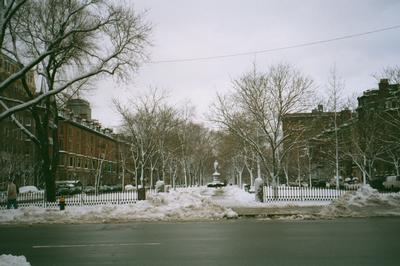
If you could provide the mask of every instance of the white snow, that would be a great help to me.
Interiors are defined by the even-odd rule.
[[[348,217],[362,217],[385,216],[400,216],[400,192],[396,193],[380,193],[375,189],[371,188],[369,185],[365,185],[356,191],[347,193],[327,206],[321,211],[320,216],[323,218]]]
[[[255,199],[255,193],[249,193],[240,188],[236,186],[228,186],[220,189],[210,190],[211,195],[213,201],[221,205],[229,208],[240,207],[260,207],[265,208],[270,207],[272,208],[290,206],[322,206],[330,204],[330,201],[292,201],[268,202],[257,202]]]
[[[146,201],[139,201],[133,204],[120,205],[66,206],[66,211],[61,211],[57,208],[29,207],[7,210],[0,210],[0,224],[61,223],[91,223],[114,222],[147,221],[184,221],[213,220],[225,218],[235,218],[239,215],[230,208],[258,208],[262,211],[268,207],[268,211],[276,211],[280,212],[290,210],[289,214],[294,214],[285,219],[329,218],[344,217],[390,216],[400,216],[400,193],[382,194],[368,186],[363,186],[357,191],[349,192],[333,202],[327,201],[286,201],[270,203],[255,202],[255,193],[251,194],[235,186],[229,186],[221,188],[214,188],[200,187],[172,190],[168,193],[149,194]],[[302,211],[302,206],[317,206],[317,213],[321,207],[322,209],[318,214]]]
[[[27,193],[31,192],[34,193],[39,192],[39,189],[37,187],[33,186],[23,186],[19,188],[19,193]]]
[[[8,210],[0,210],[0,223],[87,223],[110,222],[147,221],[163,221],[178,220],[182,221],[199,220],[212,220],[226,218],[234,218],[238,215],[230,209],[217,204],[211,200],[209,196],[201,195],[202,189],[196,188],[189,188],[187,189],[180,189],[167,193],[149,194],[146,201],[139,201],[135,204],[121,205],[75,206],[66,206],[65,212],[54,208],[30,207]]]
[[[4,255],[0,255],[0,266],[30,266],[31,264],[26,260],[25,256],[17,256],[2,254]]]

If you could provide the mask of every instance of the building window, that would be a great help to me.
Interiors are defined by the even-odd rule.
[[[61,154],[59,156],[59,165],[64,165],[64,156],[65,155]]]
[[[69,166],[72,167],[73,167],[73,159],[72,155],[69,159]]]
[[[63,141],[64,142],[62,138],[60,138],[59,141],[59,148],[60,150],[64,150],[64,146],[63,143],[64,145]]]

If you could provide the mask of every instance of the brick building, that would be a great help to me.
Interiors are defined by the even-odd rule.
[[[358,106],[355,114],[346,109],[337,114],[337,130],[339,153],[339,175],[344,178],[352,176],[361,179],[365,176],[370,180],[381,177],[394,174],[400,175],[400,84],[389,84],[388,79],[382,79],[378,85],[378,89],[368,90],[364,92],[362,96],[358,98]],[[336,134],[334,128],[334,112],[324,112],[321,106],[310,113],[300,113],[288,114],[284,119],[283,130],[285,139],[285,149],[289,150],[287,157],[287,164],[286,169],[287,173],[292,180],[297,178],[305,181],[316,179],[327,181],[335,176],[336,148]]]
[[[284,149],[287,153],[285,167],[285,173],[291,182],[299,182],[309,184],[311,180],[321,179],[321,176],[328,178],[327,174],[323,173],[322,169],[324,160],[329,160],[328,156],[322,156],[324,152],[329,150],[326,143],[318,142],[319,148],[317,146],[314,138],[323,134],[329,135],[334,126],[335,116],[335,112],[325,112],[322,105],[318,105],[318,107],[310,112],[298,113],[293,113],[285,115],[283,122],[283,132],[285,140],[284,145]],[[340,128],[352,119],[353,115],[350,110],[345,109],[337,113],[337,124]]]
[[[372,179],[393,174],[400,175],[400,84],[389,84],[388,79],[381,79],[378,85],[378,89],[374,89],[365,91],[362,96],[358,98],[358,106],[357,111],[358,115],[359,133],[359,138],[360,146],[365,155],[368,166],[369,178]]]
[[[37,151],[34,145],[15,124],[9,116],[0,122],[0,188],[2,188],[9,178],[13,178],[18,185],[32,184],[37,183],[37,175],[38,168]],[[3,91],[0,91],[0,100],[9,108],[28,100],[27,93],[22,85],[21,81],[17,80]],[[19,67],[17,63],[6,55],[0,53],[0,82],[3,81],[12,74],[18,71]],[[35,131],[35,124],[29,111],[21,111],[14,114],[15,118],[27,128],[33,132]],[[27,80],[29,93],[34,94],[36,90],[34,80],[34,76],[32,72],[28,72],[26,76]],[[4,111],[4,107],[0,104],[0,114]]]
[[[85,185],[94,185],[96,176],[101,184],[114,184],[119,183],[120,174],[119,151],[121,145],[111,129],[103,128],[99,122],[91,119],[90,103],[82,99],[70,99],[67,104],[65,109],[59,111],[59,162],[56,180],[79,180]],[[8,178],[13,178],[18,186],[25,185],[40,185],[39,174],[40,159],[36,147],[15,124],[10,117],[0,121],[0,189],[6,184]],[[4,91],[0,92],[0,99],[9,107],[22,103],[29,99],[28,94],[24,89],[19,79]],[[18,70],[18,64],[7,56],[0,54],[0,81],[4,80]],[[24,125],[31,132],[36,135],[35,123],[30,110],[15,113],[16,119]],[[36,91],[33,72],[28,72],[27,77],[30,94],[34,95]],[[4,111],[0,104],[0,113]]]
[[[59,112],[59,145],[60,155],[57,176],[57,180],[79,180],[85,185],[94,185],[96,177],[100,177],[101,184],[114,184],[118,182],[119,174],[119,146],[116,138],[111,129],[101,127],[100,123],[95,120],[91,120],[91,112],[89,103],[82,99],[72,99],[67,104],[67,109],[63,110]],[[68,109],[72,106],[74,111]]]

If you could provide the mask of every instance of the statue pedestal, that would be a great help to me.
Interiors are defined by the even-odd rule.
[[[212,182],[207,184],[207,187],[215,187],[217,188],[225,186],[225,184],[224,183],[220,181],[220,173],[216,172],[215,171],[212,175],[213,180]]]
[[[213,182],[220,182],[219,177],[220,179],[220,173],[216,172],[215,171],[212,175],[213,179]]]

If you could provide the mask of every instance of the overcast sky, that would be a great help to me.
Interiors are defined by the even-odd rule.
[[[291,0],[200,0],[134,0],[125,2],[133,5],[138,12],[147,11],[146,20],[153,25],[151,40],[154,45],[148,49],[152,61],[222,55],[262,50],[333,38],[392,26],[400,24],[400,1],[396,0]],[[372,74],[379,72],[384,66],[400,65],[400,28],[361,37],[294,49],[261,54],[192,62],[148,64],[143,66],[129,84],[119,84],[109,80],[100,81],[95,91],[88,97],[92,104],[92,117],[99,120],[106,127],[116,127],[120,122],[120,118],[112,106],[112,97],[124,100],[132,96],[146,93],[151,86],[169,91],[171,103],[180,104],[189,100],[196,108],[197,121],[202,121],[217,93],[223,93],[231,90],[231,80],[250,70],[254,61],[260,70],[274,64],[283,62],[292,64],[304,74],[310,76],[318,86],[319,90],[323,90],[329,76],[329,70],[335,63],[339,73],[345,81],[347,94],[358,93],[377,86]]]

